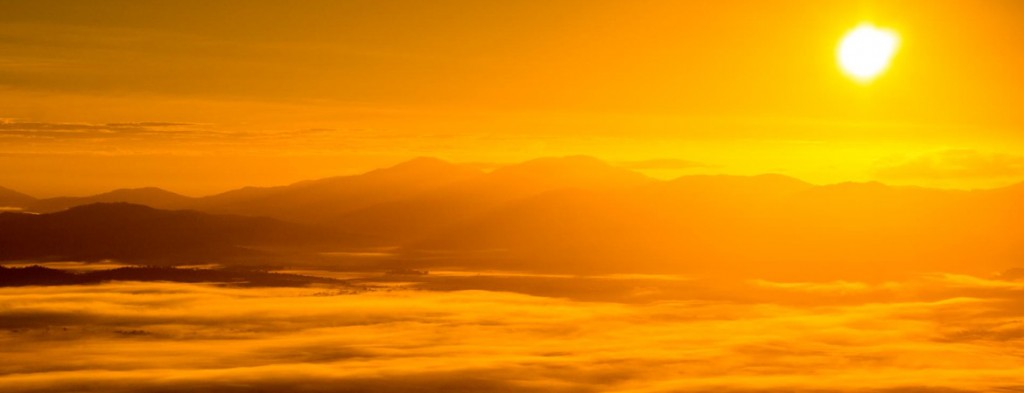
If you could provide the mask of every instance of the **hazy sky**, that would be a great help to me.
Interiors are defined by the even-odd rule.
[[[737,1],[721,3],[670,1],[299,1],[0,1],[0,185],[39,195],[90,193],[118,187],[154,185],[196,195],[244,185],[265,185],[356,172],[426,154],[466,162],[507,162],[548,155],[589,154],[614,162],[675,159],[705,163],[699,170],[732,173],[781,172],[819,182],[868,179],[943,186],[985,186],[1024,180],[1024,74],[1024,5],[1016,1]],[[840,72],[835,63],[836,44],[845,32],[866,20],[898,32],[902,44],[888,72],[868,85],[855,83]],[[686,171],[651,171],[651,175],[672,176]]]

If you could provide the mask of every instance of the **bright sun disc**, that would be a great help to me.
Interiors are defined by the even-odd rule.
[[[899,37],[894,31],[886,29],[880,29],[870,24],[862,24],[852,30],[844,36],[839,45],[837,55],[839,63],[843,71],[856,80],[862,82],[869,81],[881,73],[887,68],[899,45]]]

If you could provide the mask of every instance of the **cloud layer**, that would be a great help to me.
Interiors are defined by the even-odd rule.
[[[989,153],[966,149],[956,149],[937,152],[921,155],[897,162],[883,163],[876,167],[875,172],[876,176],[883,179],[935,179],[939,180],[954,179],[978,179],[1019,178],[1024,176],[1024,156]]]
[[[645,303],[591,302],[480,290],[443,292],[402,290],[344,294],[330,288],[257,290],[163,283],[115,283],[98,286],[0,289],[0,390],[7,392],[79,391],[128,392],[204,391],[393,392],[527,392],[846,391],[967,391],[1014,389],[1024,385],[1022,286],[1017,282],[939,275],[898,283],[776,283],[760,281],[737,287],[722,286],[719,298],[673,299]],[[735,291],[745,291],[754,298],[738,301]]]

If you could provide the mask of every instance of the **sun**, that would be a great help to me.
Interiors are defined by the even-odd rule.
[[[899,36],[892,30],[878,28],[869,23],[864,23],[853,29],[844,36],[840,42],[837,51],[837,59],[842,70],[852,78],[859,82],[864,83],[871,81],[887,69],[899,46]]]

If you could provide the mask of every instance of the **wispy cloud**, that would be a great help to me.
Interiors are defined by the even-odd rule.
[[[265,152],[285,153],[292,151],[314,154],[317,150],[339,146],[370,146],[394,141],[397,137],[389,134],[368,132],[357,130],[340,130],[325,128],[266,130],[256,127],[252,130],[228,130],[215,125],[164,121],[113,123],[79,123],[21,122],[8,119],[0,122],[0,154],[117,154],[121,155],[144,154],[166,154],[177,155],[208,151],[224,153],[235,152]],[[99,146],[92,142],[103,142]]]
[[[0,138],[52,139],[57,138],[111,139],[147,136],[171,138],[193,136],[202,136],[213,134],[213,131],[204,131],[200,125],[187,123],[165,122],[112,123],[102,124],[68,123],[26,122],[5,121],[0,123]]]

